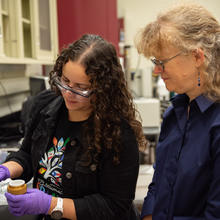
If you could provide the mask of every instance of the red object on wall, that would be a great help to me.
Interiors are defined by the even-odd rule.
[[[59,47],[60,50],[79,38],[84,34],[88,33],[93,34],[97,34],[101,36],[105,39],[113,43],[118,52],[118,31],[117,8],[117,4],[116,0],[57,0],[58,22]]]

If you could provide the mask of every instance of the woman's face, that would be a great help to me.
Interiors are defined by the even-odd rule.
[[[154,70],[155,74],[160,74],[166,86],[166,87],[169,91],[173,91],[179,94],[181,94],[185,93],[192,99],[198,96],[201,91],[201,87],[198,86],[198,65],[196,59],[196,58],[193,53],[185,54],[175,47],[169,46],[170,47],[165,47],[162,49],[159,57],[156,57],[157,60],[163,61],[173,57],[173,58],[168,61],[164,63],[164,69],[159,66],[155,65]],[[202,83],[202,78],[201,80],[201,85]]]
[[[76,62],[69,61],[63,66],[61,79],[62,83],[71,88],[72,90],[77,91],[80,93],[85,91],[89,91],[91,86],[89,79],[85,72],[85,68],[80,64]],[[72,92],[68,90],[63,89],[61,92],[65,102],[67,108],[69,112],[76,112],[74,111],[85,113],[89,113],[92,111],[90,101],[90,97],[88,98],[79,95]]]

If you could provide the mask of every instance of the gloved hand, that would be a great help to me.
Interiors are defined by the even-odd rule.
[[[8,202],[9,210],[13,215],[17,216],[21,216],[26,214],[28,215],[47,214],[50,208],[50,207],[52,196],[45,193],[37,189],[27,189],[27,193],[20,195],[14,195],[9,193],[5,193]]]
[[[8,178],[10,178],[10,173],[8,168],[3,165],[0,165],[0,181],[2,181]]]

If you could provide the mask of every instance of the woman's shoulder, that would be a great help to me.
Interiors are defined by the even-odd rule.
[[[49,89],[47,90],[45,90],[41,92],[35,96],[33,98],[33,102],[44,103],[50,102],[51,101],[57,97],[56,93],[53,91]]]
[[[31,118],[33,118],[46,106],[52,101],[57,98],[57,96],[53,91],[49,90],[44,90],[35,96],[31,96],[24,102],[22,106],[21,117],[23,116],[23,121],[24,119],[25,123]]]
[[[123,119],[121,119],[120,124],[120,126],[122,134],[125,132],[133,132],[133,130],[131,126],[127,120]]]
[[[30,99],[26,101],[35,108],[33,109],[38,109],[43,107],[49,103],[57,97],[57,96],[54,91],[49,90],[45,90],[41,92],[35,96],[31,97],[30,98]]]

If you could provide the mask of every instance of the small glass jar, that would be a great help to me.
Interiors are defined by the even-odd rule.
[[[24,180],[18,179],[16,180],[11,180],[8,185],[7,190],[10,193],[16,195],[25,194],[27,190],[27,185],[26,185]]]

